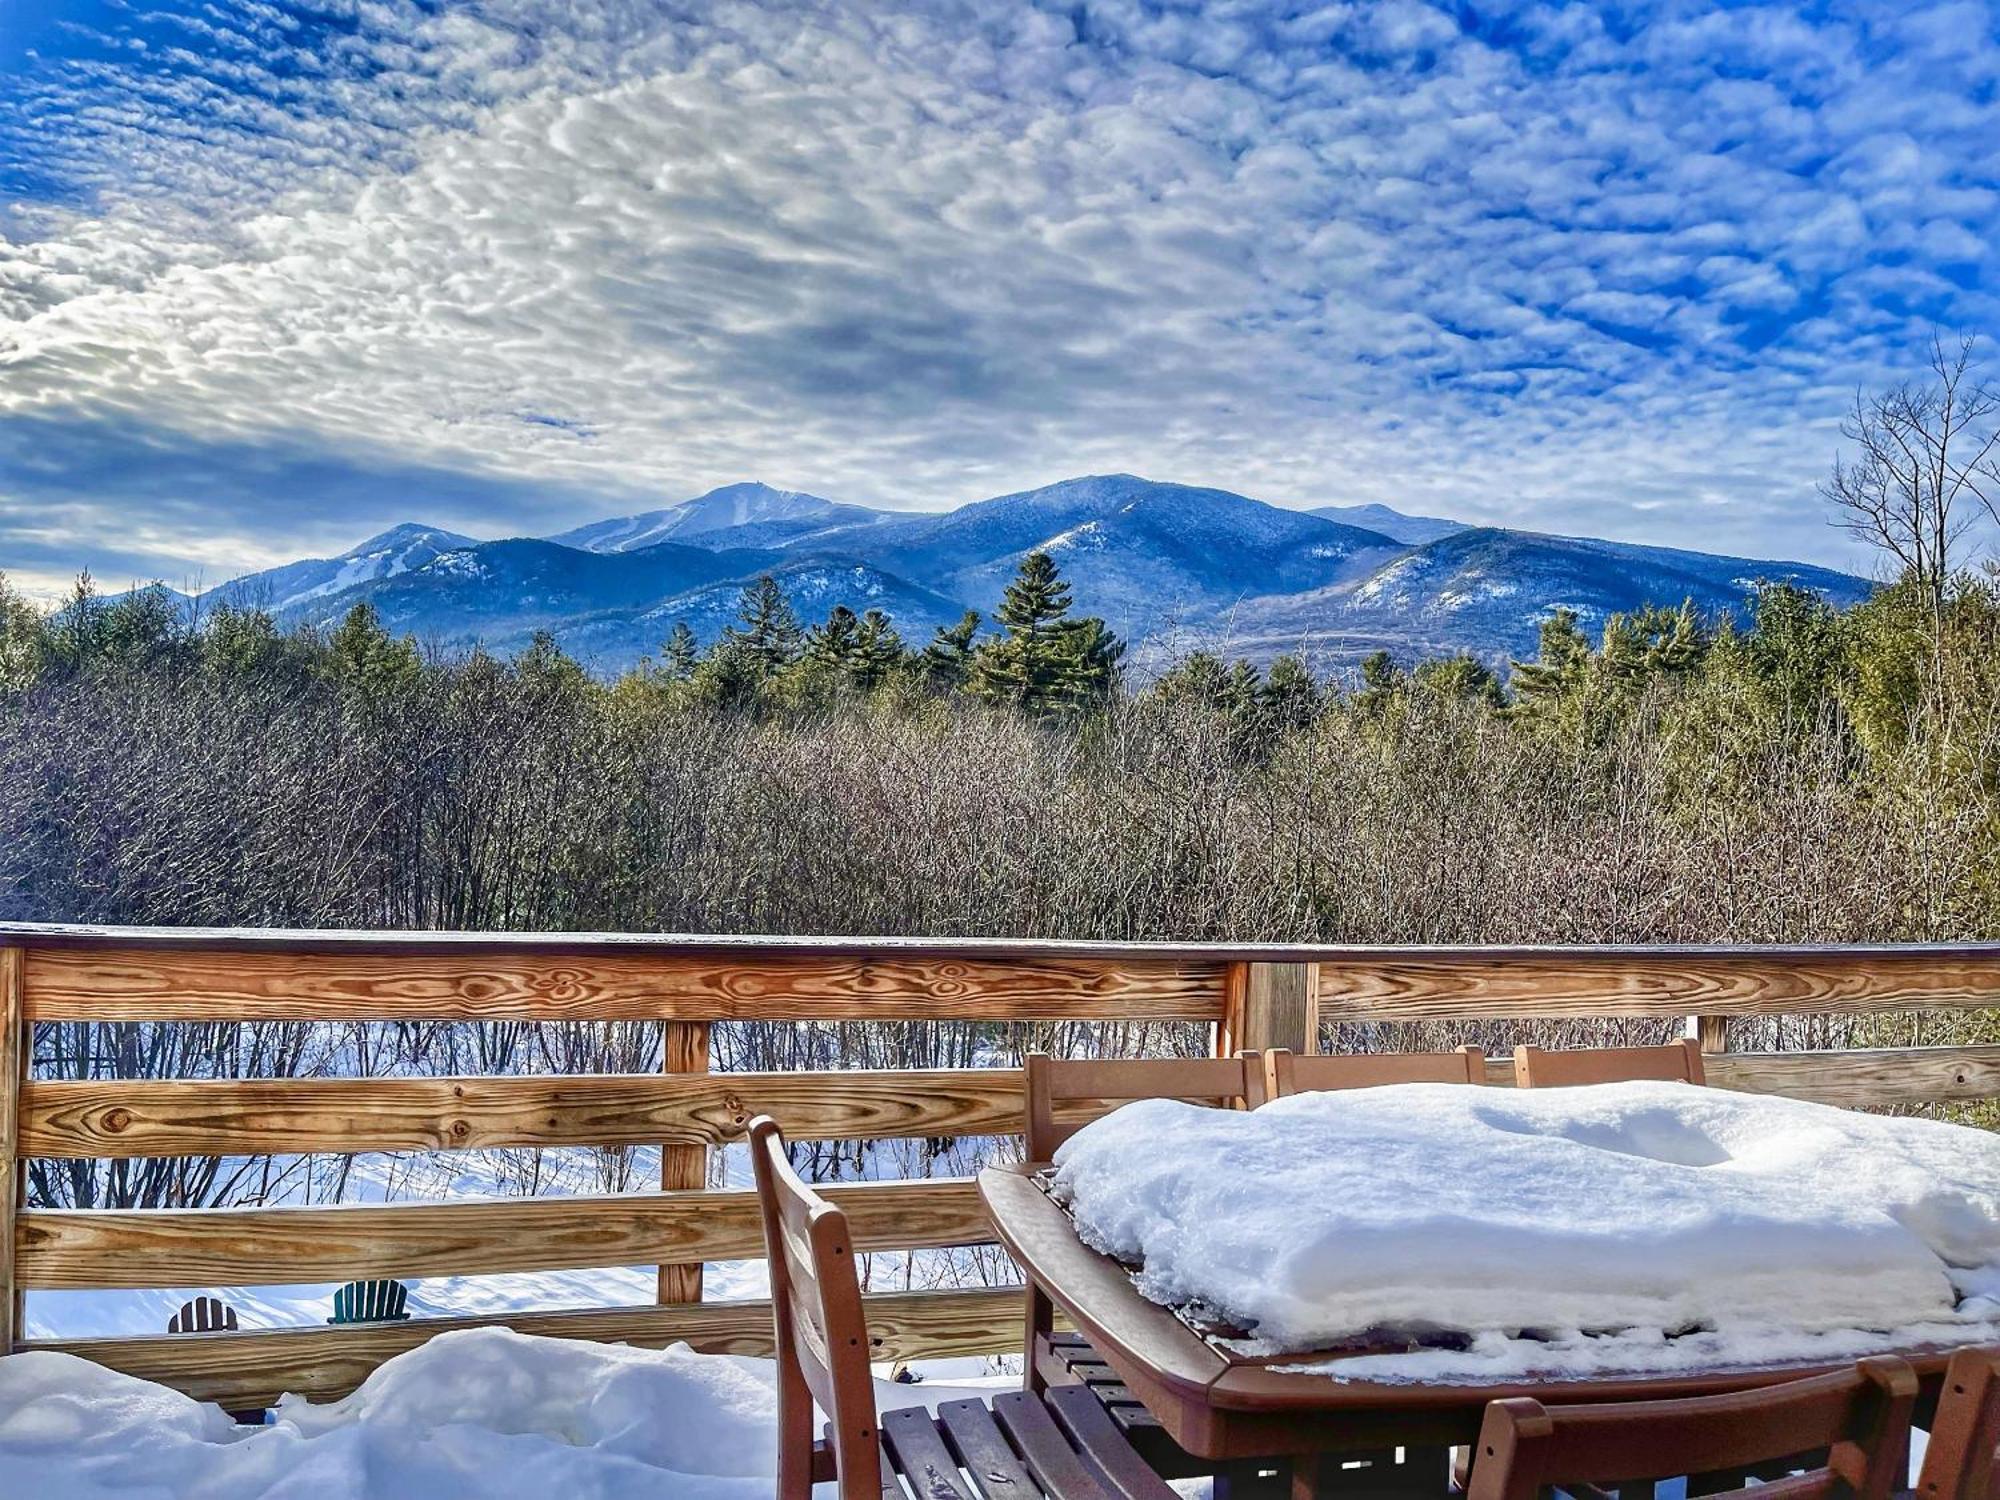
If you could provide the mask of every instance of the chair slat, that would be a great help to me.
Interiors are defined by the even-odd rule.
[[[914,1500],[978,1500],[966,1490],[956,1457],[948,1449],[929,1410],[920,1407],[895,1410],[882,1416],[883,1447],[894,1472],[902,1475]],[[885,1469],[885,1489],[890,1469]]]
[[[995,1397],[992,1404],[995,1420],[1021,1455],[1032,1477],[1045,1493],[1060,1500],[1117,1500],[1107,1490],[1106,1484],[1087,1468],[1055,1423],[1041,1398],[1025,1391],[1010,1391]]]
[[[1048,1409],[1071,1443],[1091,1461],[1124,1500],[1175,1500],[1174,1493],[1131,1447],[1094,1392],[1084,1387],[1070,1386],[1053,1389],[1045,1396]]]
[[[1042,1493],[996,1424],[992,1410],[981,1400],[961,1400],[941,1403],[937,1415],[954,1451],[981,1494],[981,1500],[1039,1500]]]

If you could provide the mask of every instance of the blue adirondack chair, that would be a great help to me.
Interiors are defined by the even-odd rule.
[[[334,1296],[334,1315],[327,1321],[331,1324],[356,1324],[409,1319],[407,1305],[408,1288],[398,1281],[377,1279],[351,1282],[339,1287]]]

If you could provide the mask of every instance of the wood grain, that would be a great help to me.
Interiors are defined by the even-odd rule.
[[[667,1074],[706,1074],[710,1059],[710,1029],[708,1023],[669,1021],[663,1027],[662,1071]],[[707,1186],[707,1147],[701,1143],[667,1142],[661,1146],[661,1188],[668,1191],[698,1189]],[[703,1265],[700,1261],[662,1265],[658,1268],[657,1299],[660,1304],[700,1302],[703,1294]]]
[[[605,951],[565,955],[545,954],[212,951],[169,949],[34,948],[27,957],[24,994],[28,1016],[39,1020],[674,1019],[689,1020],[938,1019],[1215,1019],[1222,1007],[1223,967],[1220,963],[1139,957],[1128,959],[1025,958],[1009,962],[947,958],[824,958],[748,953],[732,958]]]
[[[1853,1108],[1881,1108],[1936,1102],[2000,1099],[2000,1045],[1778,1053],[1728,1053],[1705,1059],[1710,1085],[1750,1092],[1784,1095]]]
[[[1784,1013],[1837,1013],[2000,1006],[2000,957],[1989,949],[1603,950],[1411,950],[1397,956],[1322,962],[1321,1012],[1331,1019],[1423,1020],[1484,1018],[1551,1019],[1586,1016],[1637,1017],[1723,1016]]]
[[[763,1258],[763,1243],[753,1191],[699,1191],[462,1202],[191,1210],[28,1210],[16,1222],[17,1278],[27,1288],[132,1288],[303,1283]],[[972,1181],[963,1178],[831,1186],[824,1194],[848,1212],[857,1250],[876,1251],[981,1243],[993,1237]]]
[[[444,1332],[503,1325],[537,1336],[587,1339],[657,1348],[685,1339],[699,1350],[769,1357],[772,1352],[772,1313],[766,1301],[510,1314],[503,1318],[436,1318],[350,1329],[320,1328],[214,1334],[32,1341],[24,1347],[73,1354],[232,1408],[268,1406],[287,1390],[325,1401],[349,1393],[379,1364]],[[1018,1288],[886,1294],[864,1299],[876,1361],[980,1354],[1006,1350],[1018,1343],[1022,1302]]]
[[[22,950],[16,947],[0,947],[0,1356],[10,1352],[22,1324],[22,1301],[17,1280],[15,1259],[16,1221],[24,1195],[24,1176],[19,1160],[18,1134],[20,1093],[28,1067],[29,1032],[23,1018],[22,987]]]
[[[687,1144],[715,1146],[739,1139],[749,1119],[760,1112],[772,1115],[792,1140],[1001,1135],[1020,1130],[1025,1097],[1020,1069],[991,1069],[654,1075],[177,1081],[37,1081],[26,1086],[21,1104],[21,1155],[48,1158],[428,1150],[514,1146]]]

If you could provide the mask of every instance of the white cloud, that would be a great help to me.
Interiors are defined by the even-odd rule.
[[[1421,511],[1650,540],[1838,558],[1811,491],[1831,457],[1839,393],[1903,369],[1933,321],[1990,331],[1996,220],[1993,12],[1982,7],[1803,21],[1786,10],[1677,6],[1609,28],[1591,6],[1524,8],[1481,37],[1426,5],[1084,7],[710,4],[689,20],[640,4],[540,11],[521,0],[438,16],[370,4],[351,29],[300,31],[274,11],[178,25],[186,62],[89,61],[32,75],[0,121],[0,147],[29,106],[57,122],[33,164],[70,191],[0,219],[0,412],[98,429],[123,422],[231,454],[267,445],[546,487],[545,500],[512,490],[488,530],[573,520],[588,496],[669,495],[753,474],[846,498],[935,506],[1091,469],[1128,468],[1299,503],[1378,500]],[[210,560],[331,543],[344,518],[321,507],[288,523],[243,480],[199,497],[155,493],[165,515],[144,555]],[[33,474],[0,475],[0,541],[47,525],[57,495],[71,536],[113,524],[48,455]],[[411,492],[383,504],[461,527]],[[189,540],[194,500],[212,517],[213,546]]]

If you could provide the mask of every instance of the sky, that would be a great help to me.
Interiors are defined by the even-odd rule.
[[[87,565],[107,585],[156,577],[183,586],[341,548],[404,519],[486,536],[544,534],[750,477],[859,503],[932,510],[1085,472],[1130,471],[1301,505],[1372,502],[1492,524],[1858,566],[1818,495],[1855,392],[1918,373],[1932,332],[2000,335],[2000,8],[1993,4],[1190,3],[848,0],[844,3],[190,3],[186,0],[0,0],[0,571],[45,594]]]

